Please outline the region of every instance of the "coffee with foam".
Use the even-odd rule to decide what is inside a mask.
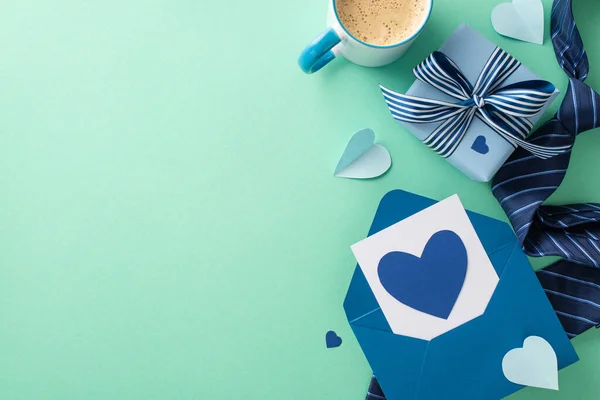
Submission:
[[[431,0],[335,0],[336,7],[340,21],[351,34],[358,39],[369,44],[380,46],[390,46],[401,42],[409,38],[420,29],[429,13]]]

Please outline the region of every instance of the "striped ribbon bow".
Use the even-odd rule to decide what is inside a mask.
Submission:
[[[488,60],[474,86],[466,78],[455,63],[443,53],[436,51],[414,69],[415,77],[459,101],[455,103],[400,94],[381,86],[384,97],[395,120],[411,123],[441,123],[423,142],[443,157],[450,157],[463,139],[474,117],[478,117],[514,147],[520,146],[539,158],[545,159],[569,151],[571,146],[566,145],[553,147],[535,145],[524,140],[533,128],[530,118],[538,114],[555,91],[555,87],[549,82],[538,80],[526,81],[500,87],[505,80],[520,67],[520,62],[497,46]]]

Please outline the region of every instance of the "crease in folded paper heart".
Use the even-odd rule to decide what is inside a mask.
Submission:
[[[353,135],[346,147],[335,169],[334,176],[338,177],[356,179],[368,179],[377,177],[383,175],[391,166],[391,158],[387,149],[383,146],[375,143],[375,133],[370,129],[363,129]]]
[[[558,379],[558,374],[557,357],[553,348],[544,338],[536,336],[529,336],[524,340],[523,347],[510,350],[503,358],[502,363],[502,369],[505,376],[509,381],[518,384],[528,386],[555,390],[559,390]]]
[[[541,0],[513,0],[512,2],[500,4],[493,9],[491,18],[494,29],[501,35],[532,43],[542,45],[544,36],[544,9]]]

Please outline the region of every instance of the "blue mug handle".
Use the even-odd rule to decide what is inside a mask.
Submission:
[[[332,27],[324,32],[311,42],[301,53],[298,60],[298,64],[304,73],[311,74],[318,71],[334,59],[336,56],[332,49],[341,42],[340,37]]]

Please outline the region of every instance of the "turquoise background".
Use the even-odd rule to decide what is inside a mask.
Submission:
[[[522,43],[495,35],[489,20],[497,0],[436,0],[432,17],[421,37],[401,61],[381,69],[366,69],[338,59],[313,77],[300,73],[295,61],[303,46],[325,27],[327,0],[292,2],[273,0],[243,1],[146,0],[142,1],[22,0],[2,3],[0,21],[0,398],[4,400],[39,399],[320,399],[363,400],[371,373],[345,318],[342,303],[355,264],[349,246],[365,236],[381,196],[397,187],[440,200],[457,192],[468,209],[501,219],[505,217],[486,184],[472,182],[422,145],[391,118],[377,86],[380,82],[402,92],[412,83],[411,69],[465,21],[564,91],[568,82],[555,60],[547,32],[545,46]],[[510,398],[515,400],[595,399],[600,377],[600,333],[593,329],[573,341],[582,361],[560,372],[560,392],[527,388]],[[333,170],[351,134],[364,127],[372,128],[393,157],[393,168],[382,178],[368,182],[332,178]],[[600,137],[595,131],[580,137],[566,181],[551,202],[600,201],[598,150]],[[592,0],[576,0],[575,9],[593,68],[587,83],[600,90],[599,6]],[[325,349],[324,336],[332,328],[345,340],[338,349]],[[537,269],[552,259],[533,260]],[[550,0],[543,0],[549,22]]]

